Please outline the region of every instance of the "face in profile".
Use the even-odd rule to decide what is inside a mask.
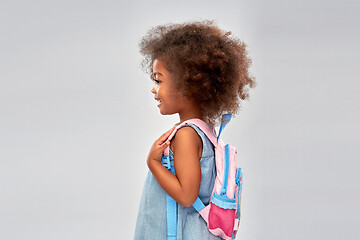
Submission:
[[[154,95],[155,100],[157,100],[159,109],[161,114],[166,115],[174,114],[180,112],[181,108],[184,101],[175,87],[174,82],[173,84],[171,73],[167,70],[163,61],[156,59],[153,64],[153,72],[152,76],[154,83],[154,85],[151,91]]]

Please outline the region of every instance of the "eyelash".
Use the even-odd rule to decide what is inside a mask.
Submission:
[[[152,81],[153,81],[157,84],[161,83],[160,82],[160,80],[154,78],[153,74],[151,77],[150,77]]]

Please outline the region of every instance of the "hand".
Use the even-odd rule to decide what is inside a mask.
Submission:
[[[175,127],[173,127],[162,135],[161,137],[154,142],[149,152],[147,160],[149,165],[149,161],[154,160],[161,162],[162,156],[165,149],[170,145],[170,141],[167,140],[167,139],[171,134]]]

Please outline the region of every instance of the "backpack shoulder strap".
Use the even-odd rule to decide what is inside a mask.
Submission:
[[[176,126],[173,131],[168,138],[169,141],[173,138],[178,130],[183,127],[189,124],[193,124],[197,126],[208,138],[214,146],[217,146],[217,139],[215,134],[207,123],[200,119],[189,119]],[[164,153],[165,155],[169,155],[169,146],[165,149]]]
[[[177,126],[176,127],[173,131],[168,138],[168,140],[171,140],[175,135],[178,130],[183,127],[189,124],[193,124],[195,125],[203,131],[204,133],[215,146],[217,142],[215,133],[212,130],[209,125],[202,120],[200,119],[190,119],[183,122]]]
[[[211,129],[209,125],[202,120],[200,119],[190,119],[186,121],[185,121],[177,126],[171,135],[170,134],[169,140],[171,140],[176,133],[176,131],[185,125],[189,124],[193,124],[200,128],[205,134],[207,136],[214,146],[217,146],[217,143],[221,134],[223,130],[230,121],[232,117],[232,115],[230,114],[226,114],[222,115],[221,123],[219,131],[219,133],[216,137],[216,133]]]
[[[178,130],[184,126],[188,124],[193,124],[200,128],[202,131],[216,148],[220,135],[225,127],[230,121],[233,115],[229,114],[223,114],[222,117],[219,133],[216,137],[216,132],[212,130],[208,124],[203,121],[204,120],[194,118],[183,122],[177,126],[175,128],[168,138],[169,141],[173,138]],[[169,155],[169,148],[168,146],[165,150],[165,155]]]
[[[177,204],[175,200],[171,198],[168,194],[166,194],[167,222],[167,240],[176,240],[177,236]],[[199,128],[208,138],[212,143],[215,147],[217,145],[217,141],[215,133],[212,130],[209,125],[200,119],[191,119],[186,121],[185,121],[177,126],[170,135],[167,140],[171,140],[179,129],[189,124],[193,124]],[[169,145],[165,150],[163,160],[163,165],[167,167],[175,175],[175,170],[173,166],[170,166],[169,153]],[[193,206],[198,211],[199,211],[206,207],[198,197]]]

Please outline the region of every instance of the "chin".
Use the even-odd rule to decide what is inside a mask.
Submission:
[[[171,112],[163,110],[160,110],[160,113],[163,115],[172,115],[178,113],[176,112]]]
[[[172,115],[174,113],[169,113],[160,111],[161,115]]]

